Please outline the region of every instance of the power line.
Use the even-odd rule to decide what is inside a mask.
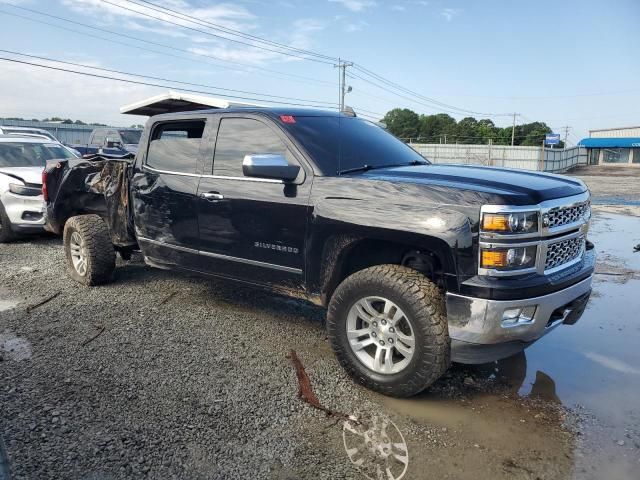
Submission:
[[[384,115],[384,114],[364,109],[355,105],[349,105],[353,108],[356,113],[360,112],[364,112],[376,117],[380,119],[385,116]]]
[[[165,89],[173,89],[192,93],[211,94],[212,92],[185,88],[147,82],[138,81],[129,79],[125,79],[92,73],[79,71],[31,62],[3,57],[0,57],[0,60],[15,63],[70,73],[91,77],[112,80],[126,83],[149,86],[158,87]],[[286,104],[292,106],[299,106],[319,108],[326,108],[326,106],[320,105],[306,104],[290,102],[276,102],[272,100],[261,98],[247,97],[223,94],[216,93],[218,96],[235,99],[254,101],[269,103],[277,103]]]
[[[309,57],[281,51],[262,46],[255,45],[250,43],[216,34],[208,31],[192,27],[163,18],[154,16],[134,9],[129,8],[123,5],[114,3],[107,0],[100,0],[102,2],[137,14],[146,17],[172,25],[176,26],[220,39],[240,44],[254,48],[259,49],[286,56],[332,65],[333,63],[329,61]]]
[[[463,113],[467,113],[471,114],[491,117],[492,116],[510,116],[510,113],[490,113],[473,111],[457,107],[417,93],[397,83],[391,81],[357,64],[353,66],[355,68],[364,74],[368,75],[389,86],[422,99],[423,100],[451,110],[457,110]]]
[[[296,81],[312,82],[320,84],[334,86],[334,83],[262,67],[225,59],[208,54],[188,50],[126,34],[99,27],[89,25],[62,17],[42,12],[25,7],[11,4],[4,2],[0,2],[15,8],[58,20],[85,28],[127,38],[148,44],[184,53],[244,67],[249,69],[262,71],[278,75],[290,77]],[[158,54],[195,62],[196,60],[187,57],[171,54],[167,52],[151,49],[128,43],[63,27],[63,26],[10,12],[0,10],[0,13],[28,20],[34,22],[50,26],[76,34],[99,39],[112,43],[118,44]],[[220,65],[216,64],[216,66],[237,71],[246,71],[224,65]]]
[[[32,58],[74,66],[130,76],[186,85],[213,89],[244,94],[259,95],[277,99],[292,100],[306,102],[310,102],[318,104],[324,104],[327,106],[335,106],[335,103],[290,97],[259,93],[249,91],[226,88],[204,84],[194,83],[159,77],[134,73],[77,63],[28,54],[7,50],[0,49],[0,52]]]
[[[188,19],[190,22],[229,34],[238,36],[258,42],[263,43],[312,56],[332,61],[338,60],[336,58],[308,50],[292,47],[282,43],[277,42],[236,30],[198,18],[176,10],[145,0],[140,0],[136,1],[130,0],[125,0],[131,3],[151,9],[170,16],[184,20]],[[140,5],[141,2],[146,5]],[[170,15],[172,13],[177,15]]]
[[[350,76],[352,78],[356,78],[365,82],[366,82],[392,94],[416,104],[426,107],[438,113],[448,113],[456,115],[460,115],[460,112],[456,112],[451,110],[444,109],[418,100],[414,97],[409,97],[384,86],[374,82],[355,73],[351,73]]]

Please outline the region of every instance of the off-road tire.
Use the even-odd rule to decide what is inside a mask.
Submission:
[[[0,243],[6,243],[15,240],[17,236],[13,231],[11,227],[11,223],[5,211],[4,206],[0,202]]]
[[[90,286],[108,283],[112,280],[115,267],[115,253],[107,224],[97,215],[82,215],[69,218],[65,225],[63,235],[63,242],[69,275],[76,281],[84,285]],[[70,241],[74,231],[79,234],[83,242],[86,261],[86,273],[82,276],[75,268],[72,259]]]
[[[380,265],[361,270],[348,277],[338,286],[330,300],[327,317],[327,328],[329,340],[340,363],[353,379],[368,388],[389,396],[398,397],[408,397],[417,394],[435,382],[450,366],[450,341],[448,333],[444,296],[435,284],[417,271],[400,265]],[[350,346],[347,334],[346,323],[349,310],[360,299],[367,296],[382,296],[397,304],[405,313],[411,324],[415,337],[415,352],[409,364],[400,372],[393,374],[380,374],[366,367],[356,356]]]

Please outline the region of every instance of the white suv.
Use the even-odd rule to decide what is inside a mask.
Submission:
[[[21,234],[43,231],[45,220],[44,212],[45,206],[42,194],[42,172],[48,160],[76,158],[73,154],[60,143],[45,138],[32,136],[0,135],[0,242],[9,242]]]

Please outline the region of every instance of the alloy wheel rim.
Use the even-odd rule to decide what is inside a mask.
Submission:
[[[347,336],[350,348],[360,362],[373,371],[382,374],[396,374],[405,369],[412,360],[415,350],[415,335],[409,319],[399,306],[387,298],[376,296],[367,296],[356,301],[349,311],[346,324]]]
[[[84,242],[82,238],[78,232],[73,232],[70,239],[70,250],[72,263],[74,268],[79,275],[84,276],[86,273],[87,269],[86,250],[85,252]]]

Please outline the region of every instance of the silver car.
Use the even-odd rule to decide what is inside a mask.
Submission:
[[[42,193],[42,172],[48,160],[76,158],[74,154],[57,141],[53,141],[45,138],[32,136],[0,135],[0,242],[10,241],[23,234],[43,231],[45,220],[45,206]]]
[[[0,125],[0,135],[18,135],[27,134],[44,136],[45,137],[56,142],[59,140],[48,131],[44,129],[30,127],[8,126],[4,125]]]

